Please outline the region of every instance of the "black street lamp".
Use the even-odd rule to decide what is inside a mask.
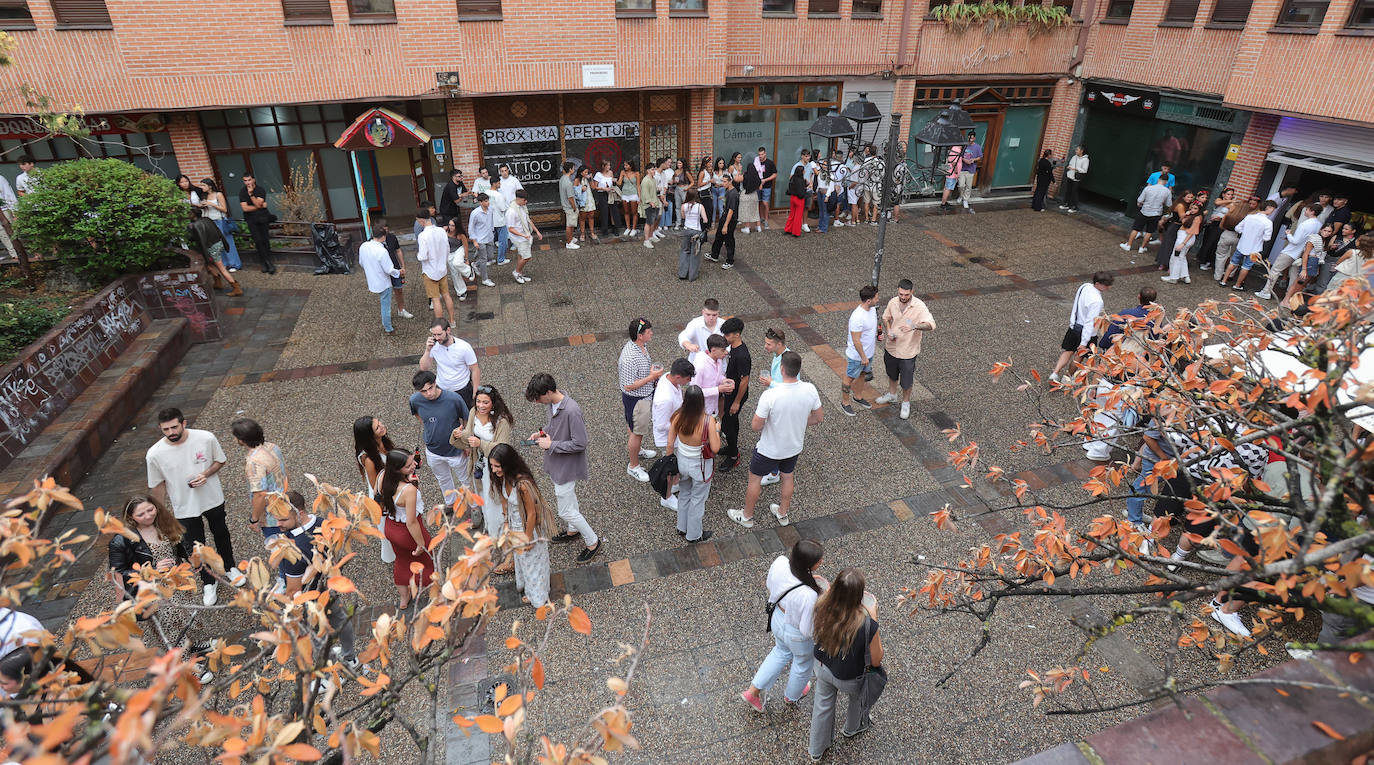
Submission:
[[[947,174],[943,169],[947,159],[949,147],[967,144],[966,131],[974,129],[975,125],[968,113],[961,108],[960,103],[956,101],[933,118],[913,137],[917,142],[928,146],[931,155],[929,167],[924,169],[931,184],[938,186],[936,179]]]
[[[857,126],[857,144],[862,145],[875,143],[882,115],[878,107],[866,99],[866,92],[860,92],[857,99],[846,106],[840,115]],[[867,130],[870,125],[873,127],[870,135]]]

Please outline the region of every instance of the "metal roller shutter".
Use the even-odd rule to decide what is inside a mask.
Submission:
[[[1273,149],[1287,153],[1363,165],[1374,165],[1374,130],[1338,124],[1284,117],[1276,130],[1272,140]]]

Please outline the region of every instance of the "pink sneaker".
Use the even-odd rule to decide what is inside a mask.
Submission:
[[[746,691],[739,694],[742,700],[756,711],[760,713],[764,712],[764,705],[761,697],[755,696]]]
[[[809,681],[804,688],[800,696],[797,700],[788,700],[784,694],[784,702],[789,705],[795,705],[797,704],[808,695],[812,687],[812,685]]]

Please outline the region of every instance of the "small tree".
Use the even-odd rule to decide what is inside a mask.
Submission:
[[[292,165],[288,183],[277,196],[276,200],[284,220],[303,222],[285,225],[284,232],[289,235],[304,236],[310,234],[308,223],[323,221],[324,217],[322,198],[317,180],[318,175],[316,162],[312,153],[304,163],[296,163]]]
[[[954,428],[945,433],[958,448],[949,455],[968,480],[985,480],[1005,488],[1009,499],[996,509],[1024,513],[1032,529],[1001,535],[962,561],[917,561],[925,580],[903,593],[912,608],[971,614],[984,625],[968,659],[994,640],[997,607],[1016,598],[1108,597],[1112,612],[1104,625],[1079,624],[1084,639],[1060,667],[1031,667],[1023,684],[1037,705],[1049,699],[1052,714],[1095,712],[1141,704],[1216,685],[1252,682],[1224,677],[1236,657],[1248,652],[1268,653],[1264,643],[1287,625],[1311,615],[1348,620],[1352,634],[1374,629],[1374,608],[1355,597],[1355,588],[1374,585],[1374,442],[1370,436],[1374,383],[1368,382],[1374,349],[1374,298],[1363,279],[1354,279],[1314,300],[1304,317],[1289,316],[1236,296],[1167,315],[1160,306],[1126,326],[1123,340],[1087,356],[1070,382],[1045,387],[1038,371],[1017,372],[1013,361],[999,362],[990,371],[995,380],[1013,377],[1040,418],[1017,448],[1077,452],[1087,440],[1116,439],[1132,446],[1150,422],[1175,455],[1157,460],[1137,491],[1130,458],[1096,467],[1075,497],[1053,499],[996,465],[980,465],[980,448]],[[1115,630],[1144,623],[1152,627],[1167,659],[1159,684],[1132,701],[1104,707],[1088,686],[1077,700],[1068,695],[1085,686],[1091,674],[1083,665],[1094,643]],[[1219,596],[1250,605],[1251,636],[1232,634],[1210,617]],[[1177,677],[1175,656],[1182,650],[1200,651],[1215,660],[1220,679]],[[1130,524],[1118,514],[1125,496],[1173,506],[1147,526]],[[1374,640],[1352,643],[1286,643],[1290,650],[1370,651]],[[1067,419],[1044,415],[1043,396],[1071,395],[1076,405]],[[931,515],[939,528],[952,528],[959,519],[949,506]],[[1212,556],[1170,557],[1184,539],[1188,547],[1213,551]],[[1342,685],[1305,684],[1343,692]]]
[[[304,591],[291,596],[273,593],[273,571],[283,559],[299,560],[300,551],[280,536],[268,554],[237,563],[248,579],[227,604],[207,607],[174,599],[175,592],[199,589],[194,566],[207,565],[226,589],[225,564],[213,549],[197,544],[190,559],[164,572],[141,566],[129,579],[134,598],[74,622],[59,638],[45,638],[46,668],[14,699],[0,700],[0,762],[66,765],[95,762],[126,765],[159,761],[167,750],[193,750],[187,760],[282,765],[292,762],[356,763],[366,755],[379,760],[382,732],[399,727],[417,748],[414,765],[435,765],[443,760],[450,713],[441,706],[447,669],[497,611],[491,568],[530,540],[524,532],[474,536],[465,518],[481,500],[465,490],[452,504],[427,510],[428,525],[438,528],[428,548],[435,562],[433,581],[403,611],[385,612],[355,630],[366,644],[357,657],[367,665],[352,666],[334,655],[340,638],[325,612],[333,606],[355,615],[354,606],[332,603],[357,591],[344,567],[379,536],[380,506],[371,499],[318,482],[314,511],[323,526],[310,564],[326,584],[323,592]],[[531,625],[514,624],[504,646],[514,654],[507,682],[494,688],[494,709],[450,718],[461,730],[504,736],[510,763],[605,763],[602,752],[637,748],[623,699],[648,635],[621,651],[619,676],[607,678],[607,704],[588,711],[588,724],[560,741],[541,735],[525,709],[546,683],[544,648],[559,623],[585,635],[593,629],[589,616],[566,597],[534,612]],[[78,499],[48,479],[0,512],[0,552],[10,563],[0,570],[0,606],[15,607],[26,597],[43,591],[62,570],[93,550],[99,540],[67,533],[50,540],[34,533],[58,506],[81,507]],[[177,611],[237,613],[251,635],[215,639],[208,656],[188,656],[166,627],[168,614]],[[145,681],[122,686],[105,677],[124,650],[150,664]],[[93,519],[102,534],[136,534],[118,519],[98,508]],[[283,517],[290,507],[283,494],[271,495],[268,511]],[[69,660],[90,656],[88,674],[74,670]],[[215,676],[208,684],[200,680],[207,667]]]
[[[173,181],[146,172],[131,163],[112,159],[80,159],[47,167],[40,176],[33,191],[19,199],[15,230],[27,246],[43,254],[69,261],[75,271],[101,282],[122,274],[147,270],[186,234],[189,208]]]

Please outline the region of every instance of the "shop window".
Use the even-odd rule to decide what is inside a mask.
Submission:
[[[795,83],[760,85],[758,93],[758,104],[763,105],[771,105],[794,104],[798,103],[798,87]]]
[[[1134,0],[1110,0],[1106,11],[1105,18],[1111,20],[1125,21],[1130,19],[1133,9]]]
[[[764,15],[781,15],[788,16],[795,15],[795,0],[763,0],[762,7],[762,11]]]
[[[33,28],[34,24],[26,0],[0,0],[0,29],[26,29]]]
[[[852,11],[852,16],[856,18],[866,18],[881,17],[882,5],[881,0],[853,0]]]
[[[356,115],[358,108],[346,115],[340,104],[322,105],[262,107],[201,112],[200,116],[209,148],[214,151],[321,145],[331,143],[347,126],[347,120]],[[396,109],[405,113],[404,104]]]
[[[395,5],[394,0],[349,0],[349,6],[351,18],[358,21],[395,21]]]
[[[104,0],[51,0],[51,5],[59,27],[100,28],[111,28],[112,26]]]
[[[457,0],[459,20],[498,20],[502,18],[501,0]]]
[[[839,0],[808,0],[808,16],[839,16],[840,4]]]
[[[1251,7],[1251,0],[1217,0],[1211,18],[1211,23],[1222,24],[1243,24],[1247,21]]]
[[[802,101],[808,103],[827,102],[835,102],[838,98],[838,85],[831,84],[829,85],[811,85],[803,86],[802,93]]]
[[[164,132],[154,133],[99,134],[83,138],[60,137],[36,140],[32,138],[0,139],[0,174],[12,178],[20,172],[14,161],[21,155],[27,153],[34,157],[40,169],[50,163],[86,157],[117,159],[129,162],[151,173],[173,178],[180,172],[168,135]]]
[[[718,89],[716,103],[718,106],[741,105],[753,104],[754,100],[754,87],[728,87]]]
[[[615,0],[615,9],[617,17],[653,17],[655,14],[655,4],[654,0]]]
[[[1170,0],[1163,19],[1167,22],[1185,22],[1189,24],[1194,23],[1199,7],[1199,0]]]
[[[1356,0],[1349,20],[1347,24],[1348,27],[1363,28],[1367,28],[1374,27],[1374,0]]]
[[[284,22],[288,25],[302,25],[331,24],[333,20],[329,0],[282,0]]]
[[[707,7],[706,0],[669,0],[669,7],[670,15],[704,15],[707,11]]]
[[[1288,0],[1284,4],[1276,23],[1280,26],[1303,27],[1320,27],[1323,21],[1329,4],[1327,0]]]

